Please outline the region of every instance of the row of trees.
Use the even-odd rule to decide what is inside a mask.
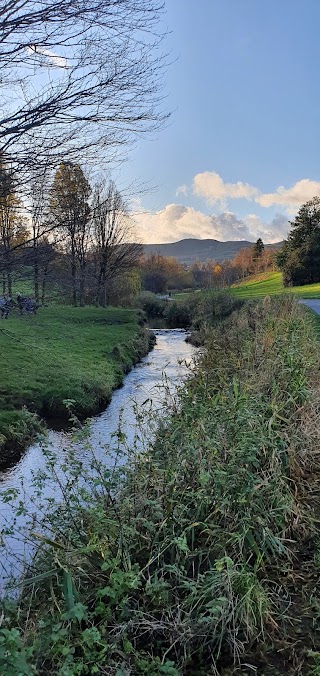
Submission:
[[[48,186],[46,174],[33,181],[33,192],[28,204],[24,204],[18,196],[18,188],[12,172],[2,163],[0,178],[0,263],[3,291],[12,296],[12,279],[14,271],[20,268],[32,270],[35,297],[37,301],[45,299],[46,282],[51,271],[51,280],[66,288],[70,282],[73,305],[84,305],[87,300],[106,306],[112,281],[136,267],[142,252],[141,246],[136,240],[133,224],[122,196],[112,181],[107,184],[99,183],[92,187],[81,166],[66,161],[60,165]]]
[[[84,303],[87,296],[103,304],[119,271],[130,276],[133,262],[140,250],[131,235],[131,223],[121,195],[113,184],[91,186],[80,166],[97,166],[101,172],[115,161],[123,161],[134,138],[161,126],[168,116],[161,108],[162,75],[166,60],[160,50],[164,35],[159,28],[165,2],[160,0],[27,0],[0,0],[0,273],[3,292],[12,295],[13,279],[19,269],[33,279],[35,298],[44,300],[47,281],[70,284],[74,303]]]
[[[140,263],[142,285],[144,289],[156,293],[161,293],[175,289],[196,288],[226,288],[236,281],[246,277],[275,267],[276,263],[275,258],[276,250],[271,247],[265,248],[263,241],[259,238],[253,246],[241,249],[233,259],[221,261],[217,261],[210,259],[204,262],[198,261],[189,266],[181,264],[177,259],[170,257],[165,257],[158,254],[153,254],[147,257],[143,257]]]
[[[165,257],[155,254],[144,256],[142,246],[137,240],[134,226],[123,197],[113,182],[92,184],[81,166],[68,161],[62,163],[53,175],[49,165],[41,176],[35,174],[31,183],[31,194],[28,201],[23,201],[19,193],[19,186],[12,171],[2,161],[0,168],[0,268],[3,292],[12,295],[12,282],[20,270],[21,278],[33,280],[34,295],[37,301],[45,302],[47,283],[75,305],[91,302],[105,306],[110,302],[121,302],[129,299],[142,288],[157,293],[161,293],[175,289],[196,288],[224,288],[238,279],[269,268],[274,264],[274,250],[265,247],[261,239],[257,240],[256,244],[240,251],[233,260],[197,262],[190,266],[183,265],[173,257]]]

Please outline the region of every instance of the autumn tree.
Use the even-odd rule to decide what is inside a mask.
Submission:
[[[252,247],[247,247],[240,250],[233,259],[232,263],[234,267],[238,269],[241,277],[243,279],[252,273],[254,268],[253,264]]]
[[[87,262],[87,256],[90,239],[90,219],[91,215],[89,201],[91,190],[89,183],[81,167],[70,162],[66,162],[61,164],[56,172],[51,189],[50,200],[50,212],[55,228],[59,230],[63,238],[63,248],[69,254],[72,283],[72,296],[73,304],[77,306],[78,298],[78,288],[77,281],[79,276],[79,295],[80,305],[84,305],[85,299],[85,277]]]
[[[107,186],[99,185],[95,189],[92,206],[92,228],[94,248],[97,266],[97,277],[96,302],[105,307],[108,303],[108,291],[112,281],[114,286],[115,280],[123,275],[136,266],[142,251],[141,245],[137,240],[134,225],[123,197],[112,180]]]

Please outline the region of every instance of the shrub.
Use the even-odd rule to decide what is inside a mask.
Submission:
[[[189,328],[192,322],[192,308],[191,303],[187,301],[182,302],[178,302],[170,301],[165,310],[164,316],[167,324],[169,328]]]
[[[136,301],[136,306],[142,309],[145,313],[147,317],[151,319],[156,318],[162,318],[164,315],[167,303],[161,299],[151,292],[147,291],[140,293]]]

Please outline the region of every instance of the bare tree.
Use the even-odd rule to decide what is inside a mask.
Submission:
[[[0,115],[0,143],[3,152],[23,164],[41,166],[49,146],[53,163],[63,158],[79,162],[79,153],[91,153],[103,149],[105,157],[110,157],[111,149],[128,143],[132,136],[161,124],[166,116],[159,112],[160,75],[165,62],[159,52],[161,37],[156,32],[163,6],[163,0],[50,0],[0,0],[0,89],[2,100]],[[38,147],[38,153],[33,152],[34,142]]]
[[[47,253],[50,261],[52,257],[51,248],[47,239],[47,234],[52,231],[53,226],[50,222],[49,207],[49,194],[51,173],[50,170],[50,162],[48,161],[43,167],[41,173],[35,172],[31,172],[29,185],[30,195],[28,202],[29,206],[28,210],[29,212],[31,224],[31,247],[30,254],[33,271],[33,281],[35,298],[38,303],[40,299],[40,270],[45,270],[45,276],[47,275],[48,269],[45,259]],[[43,297],[43,287],[41,294]]]
[[[142,253],[142,245],[136,241],[134,225],[130,217],[124,200],[121,194],[117,189],[114,182],[110,181],[106,188],[100,185],[96,187],[93,198],[92,212],[94,244],[97,260],[97,285],[96,302],[106,307],[108,300],[108,285],[111,281],[136,265]]]
[[[14,254],[15,248],[24,244],[27,238],[26,224],[23,217],[21,201],[19,197],[16,193],[16,186],[13,173],[5,164],[0,155],[0,240],[1,254],[2,280],[3,294],[7,289],[10,296],[12,295],[12,276],[14,264]]]
[[[51,190],[50,203],[50,211],[56,227],[62,232],[65,238],[65,246],[70,258],[72,281],[72,292],[73,304],[77,306],[77,271],[80,270],[80,305],[84,305],[85,277],[90,231],[90,207],[88,202],[91,190],[89,183],[80,166],[69,162],[61,164],[55,175]]]

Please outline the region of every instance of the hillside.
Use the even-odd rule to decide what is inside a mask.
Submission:
[[[291,292],[300,297],[307,298],[320,298],[320,283],[311,284],[307,285],[287,288],[284,288],[282,281],[282,276],[280,272],[272,272],[265,272],[246,279],[238,285],[233,285],[231,288],[232,292],[239,297],[244,298],[260,298],[267,295],[273,295],[281,293],[289,293]]]
[[[194,262],[198,259],[204,263],[208,258],[220,261],[227,259],[231,259],[242,249],[250,246],[254,243],[245,240],[235,241],[227,241],[223,242],[213,239],[201,239],[189,238],[175,242],[163,244],[148,244],[144,245],[145,254],[158,253],[164,256],[173,256],[182,263],[190,264]],[[281,242],[271,245],[278,248],[282,243]]]

